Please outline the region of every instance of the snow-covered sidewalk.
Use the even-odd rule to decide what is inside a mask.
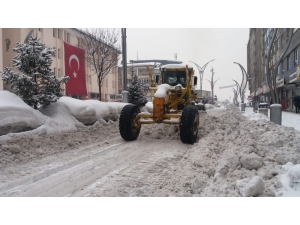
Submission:
[[[291,127],[292,127],[296,130],[300,131],[300,114],[298,114],[291,112],[287,112],[283,111],[282,114],[282,126]],[[268,108],[268,117],[260,113],[254,113],[252,107],[246,107],[245,109],[245,113],[242,114],[253,120],[257,120],[261,119],[265,120],[270,121],[270,111]]]

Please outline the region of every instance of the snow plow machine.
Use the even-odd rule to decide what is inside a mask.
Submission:
[[[119,120],[119,130],[122,138],[127,141],[134,141],[139,135],[142,124],[149,124],[162,123],[179,125],[180,134],[180,138],[183,143],[192,144],[196,142],[198,136],[199,118],[199,111],[195,104],[195,100],[202,100],[196,96],[195,89],[197,83],[197,77],[193,76],[194,72],[194,68],[178,64],[168,64],[170,65],[165,65],[160,68],[160,75],[155,75],[155,83],[153,80],[149,67],[147,67],[150,79],[149,91],[153,97],[153,113],[141,113],[138,106],[131,104],[127,105],[122,109]],[[206,111],[203,104],[203,108],[198,108],[200,110]]]

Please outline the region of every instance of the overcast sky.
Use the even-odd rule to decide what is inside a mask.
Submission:
[[[218,87],[234,84],[233,78],[241,84],[242,78],[242,73],[240,67],[232,62],[238,62],[247,70],[247,45],[249,37],[249,28],[222,28],[218,29],[214,28],[159,28],[155,29],[151,28],[127,28],[127,61],[139,59],[139,60],[152,59],[163,59],[174,60],[174,54],[177,53],[177,60],[182,61],[194,67],[195,75],[199,76],[199,72],[195,65],[188,61],[193,61],[202,67],[210,60],[215,59],[215,61],[209,63],[204,71],[202,89],[210,91],[210,84],[206,79],[211,80],[211,68],[214,68],[214,80],[222,78],[216,82],[214,90],[215,95],[217,95],[219,100],[223,100],[227,99],[231,101],[233,97],[232,88],[222,89]],[[250,93],[247,87],[246,96]],[[198,77],[198,90],[200,82]]]

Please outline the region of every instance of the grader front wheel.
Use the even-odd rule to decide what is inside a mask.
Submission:
[[[199,122],[199,114],[198,110],[196,106],[186,106],[183,110],[181,117],[180,128],[180,137],[182,142],[185,143],[189,144],[193,144],[196,142],[198,134]]]
[[[139,135],[141,127],[141,125],[138,120],[137,116],[140,112],[140,108],[134,105],[126,105],[122,110],[120,115],[119,124],[119,128],[120,134],[123,139],[127,141],[131,141],[136,140]]]

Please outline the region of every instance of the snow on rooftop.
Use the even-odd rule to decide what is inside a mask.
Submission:
[[[186,67],[186,65],[182,64],[168,64],[161,67],[162,68],[172,68],[185,69]],[[193,68],[189,66],[188,68]]]

